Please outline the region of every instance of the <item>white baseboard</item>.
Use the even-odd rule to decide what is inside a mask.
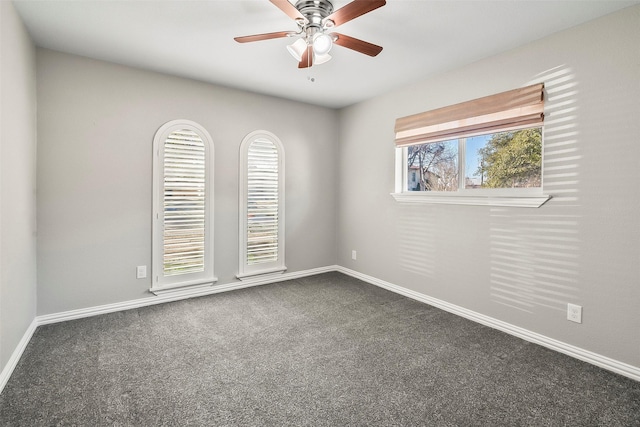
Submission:
[[[19,361],[24,351],[31,339],[38,325],[36,319],[34,319],[27,329],[7,363],[0,374],[0,393],[1,393],[8,381]]]
[[[324,273],[338,271],[338,265],[333,265],[312,269],[254,278],[203,288],[181,290],[158,296],[152,296],[135,300],[97,306],[38,316],[34,319],[4,368],[0,374],[0,394],[4,388],[17,364],[23,352],[38,326],[115,312],[196,297],[278,282]]]
[[[545,336],[461,307],[376,278],[338,265],[333,265],[313,269],[245,280],[211,287],[172,293],[167,295],[155,296],[134,300],[39,316],[33,320],[8,362],[0,374],[0,393],[1,393],[35,331],[37,326],[132,309],[190,298],[224,292],[330,272],[337,271],[399,294],[427,304],[528,341],[551,349],[640,382],[640,368],[589,351]]]
[[[391,291],[438,308],[443,310],[528,341],[548,348],[635,380],[640,382],[640,367],[633,366],[610,358],[548,337],[476,312],[467,309],[414,291],[338,265],[337,271]]]
[[[262,277],[258,276],[225,284],[203,287],[176,289],[169,293],[152,296],[139,299],[104,305],[39,316],[36,319],[38,325],[42,325],[60,322],[126,310],[190,298],[197,297],[235,290],[277,282],[295,279],[299,278],[338,270],[338,265],[329,266],[294,272],[288,272],[276,275],[270,275]]]

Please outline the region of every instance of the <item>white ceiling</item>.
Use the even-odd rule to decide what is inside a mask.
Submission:
[[[18,0],[14,3],[37,46],[242,89],[334,108],[340,108],[419,80],[519,46],[553,33],[635,4],[640,0],[619,1],[611,0],[475,1],[439,0],[388,0],[385,6],[338,27],[336,31],[383,46],[383,52],[374,58],[334,45],[331,62],[301,70],[285,48],[292,39],[276,39],[244,44],[235,43],[233,37],[259,33],[297,30],[295,22],[267,0],[160,0],[152,1],[130,0],[40,0]],[[347,4],[349,0],[333,0],[335,10]]]

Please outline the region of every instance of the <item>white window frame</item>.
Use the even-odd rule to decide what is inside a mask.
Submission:
[[[489,206],[514,207],[539,207],[552,197],[543,194],[543,181],[540,187],[532,188],[469,189],[465,189],[465,168],[466,160],[465,156],[466,138],[458,138],[458,191],[411,191],[407,190],[408,179],[407,156],[408,151],[407,147],[395,147],[395,191],[391,194],[396,201],[406,203],[437,204]],[[508,130],[526,129],[531,127],[520,127],[515,129],[507,129],[497,130],[493,133]],[[543,142],[542,147],[544,159],[544,126],[540,126],[543,133],[542,138]],[[542,181],[544,177],[544,170],[541,164]]]
[[[214,145],[211,137],[204,127],[195,122],[188,120],[180,119],[168,122],[159,128],[154,137],[153,144],[153,184],[152,279],[151,292],[157,295],[170,292],[180,291],[187,286],[190,290],[196,287],[207,287],[213,285],[217,280],[214,273],[214,191]],[[204,271],[170,276],[164,276],[163,261],[164,252],[163,247],[164,239],[163,235],[164,213],[163,205],[164,185],[164,148],[167,137],[172,133],[180,130],[189,130],[198,134],[204,143],[205,151],[205,240]]]
[[[276,135],[265,130],[258,130],[248,134],[243,140],[240,147],[239,188],[239,271],[236,277],[243,280],[259,275],[276,275],[281,274],[287,269],[285,263],[285,152],[281,141]],[[267,139],[275,145],[278,153],[278,240],[277,261],[249,265],[247,261],[247,248],[248,182],[247,178],[248,172],[248,155],[251,144],[258,139]]]

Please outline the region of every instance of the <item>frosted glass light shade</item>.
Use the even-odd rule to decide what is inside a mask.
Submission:
[[[314,63],[315,65],[319,65],[329,61],[332,57],[328,54],[314,54]]]
[[[307,45],[304,39],[300,38],[290,45],[287,46],[287,49],[292,56],[299,62],[302,60],[302,56],[305,51],[306,51],[307,47]]]
[[[331,50],[333,42],[332,38],[328,35],[323,33],[319,33],[314,36],[313,42],[313,46],[314,52],[318,55],[325,55]]]

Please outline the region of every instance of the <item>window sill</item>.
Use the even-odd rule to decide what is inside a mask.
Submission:
[[[525,196],[484,196],[431,194],[406,192],[407,193],[391,193],[395,200],[402,203],[433,204],[463,205],[486,206],[513,207],[524,207],[537,208],[541,206],[552,197],[547,195]]]
[[[180,283],[175,285],[171,285],[163,287],[152,287],[148,290],[157,296],[170,294],[175,295],[188,294],[199,291],[203,288],[210,287],[214,285],[218,281],[214,276],[213,280],[205,282],[200,284],[184,283]]]
[[[237,278],[241,280],[253,279],[257,276],[274,276],[282,274],[287,269],[285,265],[281,267],[278,267],[270,269],[262,270],[246,273],[236,275]]]

